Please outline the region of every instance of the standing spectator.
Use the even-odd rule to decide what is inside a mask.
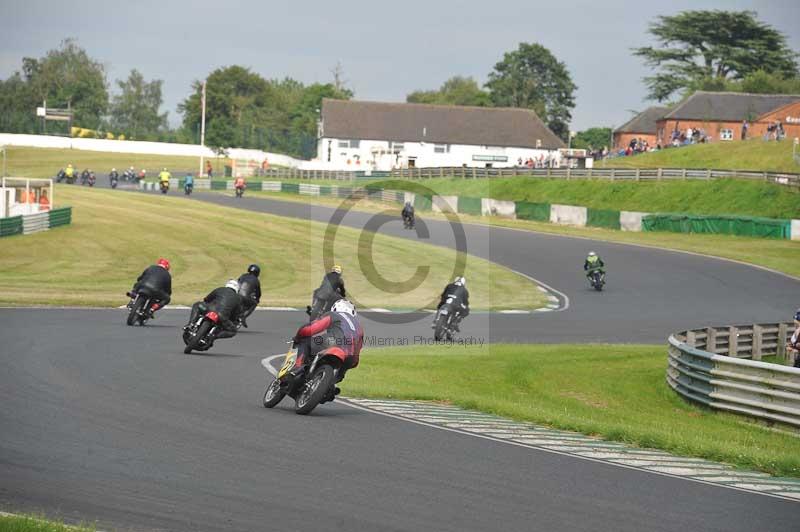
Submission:
[[[787,342],[786,348],[788,353],[792,353],[794,356],[794,367],[800,367],[800,309],[798,309],[794,317],[795,330]]]
[[[213,168],[211,163],[210,160],[206,160],[205,167],[206,174],[208,178],[212,178],[213,176]]]
[[[741,140],[746,140],[747,138],[747,134],[749,127],[748,121],[746,119],[742,121]]]
[[[49,211],[50,209],[50,204],[49,200],[47,196],[46,190],[42,189],[39,201],[39,207],[40,211]]]
[[[688,127],[685,133],[685,135],[687,142],[691,143],[693,140],[693,131],[691,127]]]

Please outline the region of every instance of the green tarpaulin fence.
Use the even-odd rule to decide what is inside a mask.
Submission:
[[[63,225],[67,225],[71,223],[71,207],[66,207],[64,208],[53,209],[49,213],[49,225],[51,228]]]
[[[416,210],[424,211],[428,211],[432,210],[432,195],[427,195],[415,194],[414,206]]]
[[[620,222],[620,211],[600,209],[587,208],[587,226],[600,227],[620,230]]]
[[[787,220],[753,217],[727,216],[710,216],[675,214],[653,214],[645,216],[642,220],[642,231],[662,231],[688,233],[727,234],[765,238],[789,239],[791,231],[791,222]]]
[[[516,218],[525,220],[546,221],[550,220],[550,203],[536,203],[517,201],[519,202],[515,202]]]
[[[457,209],[458,213],[468,214],[473,215],[481,215],[481,204],[482,206],[481,198],[465,197],[458,196]]]
[[[210,186],[211,190],[226,190],[227,188],[227,181],[217,180],[214,180],[210,181]]]
[[[22,216],[13,216],[15,217],[0,218],[0,237],[13,236],[11,235],[22,234],[23,230],[23,225]]]
[[[319,191],[321,196],[330,196],[331,194],[331,186],[321,185],[319,187]]]
[[[281,192],[286,192],[290,193],[299,194],[299,184],[282,182],[281,185]]]

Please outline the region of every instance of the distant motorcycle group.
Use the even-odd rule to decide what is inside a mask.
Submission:
[[[93,187],[96,182],[96,177],[94,172],[90,169],[84,169],[79,175],[75,168],[71,164],[64,168],[60,169],[56,176],[56,182],[59,183],[63,181],[69,184],[75,184],[78,180],[82,186],[88,185],[88,186]]]

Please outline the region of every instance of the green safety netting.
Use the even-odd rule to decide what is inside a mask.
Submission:
[[[546,221],[550,221],[550,212],[551,208],[549,203],[535,203],[519,201],[515,203],[516,218],[525,220]]]
[[[642,218],[642,231],[662,231],[688,233],[727,234],[755,237],[785,239],[790,238],[791,228],[791,222],[787,220],[753,217],[715,215],[659,214],[650,214]]]
[[[320,195],[328,196],[332,194],[331,193],[332,186],[320,185],[319,188]]]
[[[424,211],[428,211],[432,210],[432,195],[426,195],[416,194],[414,201],[414,206],[416,210]]]
[[[281,185],[281,192],[285,192],[298,194],[299,192],[299,184],[295,183],[290,183],[282,182]]]
[[[211,190],[226,190],[227,188],[227,181],[217,180],[214,180],[210,181],[210,186]]]
[[[621,228],[620,223],[620,211],[612,210],[587,208],[587,226],[609,228],[618,230]]]

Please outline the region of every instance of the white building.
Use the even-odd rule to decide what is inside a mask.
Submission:
[[[387,103],[323,99],[316,157],[307,167],[335,170],[386,170],[411,167],[510,167],[524,164],[530,158],[539,166],[558,166],[562,160],[559,150],[565,145],[539,118],[533,110],[513,108],[495,108],[399,103]]]

